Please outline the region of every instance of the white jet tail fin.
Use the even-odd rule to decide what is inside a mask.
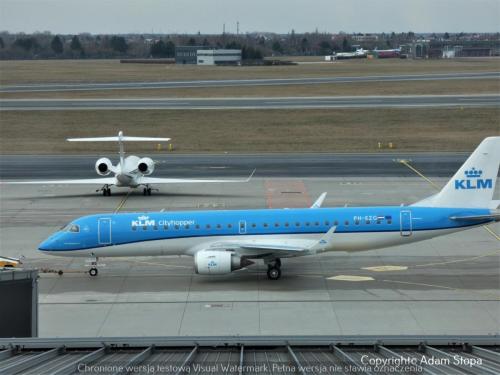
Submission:
[[[492,200],[495,189],[500,160],[500,137],[489,137],[484,139],[452,178],[439,193],[413,204],[413,206],[444,207],[483,208],[490,208],[492,204]]]

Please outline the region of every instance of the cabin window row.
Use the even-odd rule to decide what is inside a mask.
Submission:
[[[263,223],[260,225],[264,228],[275,227],[275,228],[282,227],[288,228],[293,226],[297,227],[301,227],[302,225],[306,227],[316,226],[320,226],[319,220],[314,222],[303,222],[305,223],[296,222],[292,223],[286,222],[282,224],[276,221],[274,224],[267,223]],[[181,229],[200,229],[203,227],[206,229],[213,229],[211,224],[207,224],[203,226],[198,224],[193,226],[187,225],[182,226],[176,225],[170,226],[166,224],[161,227],[165,230],[173,229],[177,230]],[[221,224],[215,224],[213,228],[220,230],[224,227],[227,227],[227,229],[232,229],[234,224],[228,224],[224,226]],[[340,221],[335,220],[331,222],[334,226],[338,226]],[[349,220],[344,220],[344,226],[348,226],[351,224]],[[357,219],[353,221],[355,225],[360,225],[361,221]],[[250,226],[252,228],[257,228],[259,224],[251,223]],[[154,230],[159,230],[159,226],[155,225],[150,227]],[[374,223],[379,224],[383,223],[381,219],[374,221]],[[141,226],[142,230],[148,230],[149,226]],[[330,221],[325,221],[324,224],[326,226],[330,226]],[[137,230],[138,226],[132,225],[132,230]],[[364,223],[367,224],[373,223],[369,220],[365,220]],[[388,219],[386,224],[392,224],[392,220]],[[239,226],[243,229],[246,226]]]

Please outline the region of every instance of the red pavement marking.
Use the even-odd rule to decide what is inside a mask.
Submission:
[[[265,180],[265,187],[267,207],[270,208],[305,208],[310,207],[312,203],[307,191],[305,184],[302,180]]]

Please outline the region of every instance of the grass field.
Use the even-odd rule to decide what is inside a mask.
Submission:
[[[66,137],[115,135],[121,128],[128,135],[167,136],[172,138],[176,152],[321,152],[378,151],[377,142],[394,142],[396,150],[421,151],[471,151],[484,137],[500,134],[500,108],[433,109],[424,108],[420,109],[318,109],[296,110],[196,110],[190,111],[172,110],[76,111],[14,111],[2,112],[0,120],[0,152],[5,153],[30,153],[35,154],[116,152],[116,144],[79,144],[64,142]],[[128,151],[155,153],[155,144],[127,144]]]
[[[500,58],[472,58],[470,59],[431,60],[378,59],[348,60],[322,64],[301,64],[293,66],[224,67],[212,66],[178,65],[144,64],[120,64],[119,60],[43,60],[21,61],[0,61],[0,85],[6,85],[36,83],[67,82],[117,82],[183,80],[232,79],[310,77],[371,75],[407,73],[441,73],[483,71],[500,71]]]
[[[334,96],[367,95],[420,95],[461,94],[500,93],[500,80],[483,79],[475,80],[465,80],[392,82],[348,83],[305,85],[265,86],[226,87],[210,88],[157,89],[110,90],[90,91],[4,93],[0,93],[0,98],[10,99],[37,98],[148,98],[158,98],[177,97],[192,98],[215,97],[248,97],[301,96]]]

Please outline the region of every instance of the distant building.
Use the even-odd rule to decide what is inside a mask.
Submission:
[[[197,50],[197,65],[241,65],[242,57],[242,50],[238,49],[213,49],[209,50]]]
[[[175,60],[176,64],[197,64],[197,51],[200,50],[207,49],[210,47],[204,46],[177,46],[175,49]]]
[[[242,51],[238,49],[216,49],[206,46],[178,46],[175,50],[175,60],[176,64],[187,64],[210,65],[240,65],[242,58]]]
[[[369,34],[356,34],[351,36],[352,40],[359,42],[374,42],[378,41],[378,37],[377,35]]]

